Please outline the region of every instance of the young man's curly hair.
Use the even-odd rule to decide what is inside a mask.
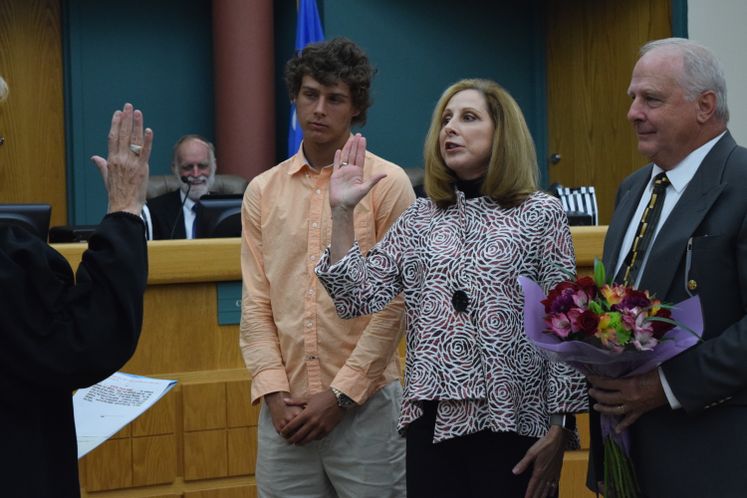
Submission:
[[[308,45],[303,50],[288,61],[285,68],[285,80],[291,99],[295,99],[299,92],[303,77],[309,75],[325,86],[334,84],[339,81],[346,83],[349,87],[354,108],[360,113],[352,119],[352,123],[363,125],[366,121],[367,109],[371,106],[370,87],[375,71],[363,50],[347,38],[338,37],[331,40]]]

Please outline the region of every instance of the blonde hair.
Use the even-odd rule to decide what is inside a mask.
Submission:
[[[484,97],[495,129],[488,169],[481,188],[482,194],[488,196],[503,207],[516,207],[537,189],[539,174],[534,144],[523,115],[518,105],[508,92],[495,82],[483,79],[463,79],[452,85],[444,91],[434,110],[431,123],[424,147],[425,178],[424,185],[427,195],[442,209],[457,202],[453,184],[458,178],[446,165],[440,151],[439,137],[442,126],[442,115],[451,98],[460,91],[471,89],[478,90]]]
[[[4,77],[0,76],[0,102],[2,102],[6,99],[9,94],[9,88],[6,82],[3,78]]]

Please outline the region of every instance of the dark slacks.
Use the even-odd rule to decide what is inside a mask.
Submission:
[[[423,403],[424,415],[411,423],[407,430],[406,446],[407,490],[408,498],[520,498],[524,496],[532,471],[531,467],[517,477],[511,471],[537,439],[509,432],[499,433],[486,430],[433,444],[433,438],[437,401],[428,401]]]

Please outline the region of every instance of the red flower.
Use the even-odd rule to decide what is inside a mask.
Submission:
[[[576,282],[564,281],[555,286],[549,293],[546,299],[542,300],[541,302],[545,307],[545,313],[564,313],[573,305],[572,296],[573,292],[577,289]]]
[[[597,287],[592,277],[586,276],[577,280],[577,286],[581,289],[586,293],[590,300],[594,299],[597,294]]]
[[[660,321],[652,320],[651,322],[653,330],[653,334],[656,339],[661,339],[664,335],[675,326],[672,324]],[[662,318],[671,319],[671,314],[670,309],[660,308],[654,316]]]
[[[652,304],[647,293],[648,292],[627,288],[624,296],[619,305],[620,308],[627,309],[637,308],[646,309]]]
[[[596,333],[599,322],[599,316],[590,310],[586,310],[581,313],[577,319],[577,323],[580,330],[584,335],[588,336],[592,336]]]

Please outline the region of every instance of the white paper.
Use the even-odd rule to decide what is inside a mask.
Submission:
[[[176,380],[157,379],[118,372],[95,385],[77,391],[73,397],[73,404],[79,459],[112,436],[148,409],[176,384]]]

